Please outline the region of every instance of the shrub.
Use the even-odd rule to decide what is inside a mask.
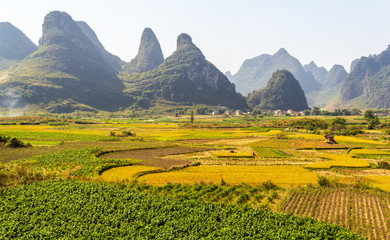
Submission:
[[[136,136],[136,134],[131,132],[132,131],[122,131],[122,134],[125,136]]]
[[[277,134],[276,137],[278,139],[288,139],[288,137],[286,135],[282,134]]]
[[[7,143],[10,139],[10,137],[8,136],[1,136],[0,134],[0,144],[2,142],[3,143]]]
[[[331,186],[331,182],[330,181],[327,177],[323,176],[319,176],[318,179],[318,183],[320,186],[329,187]]]
[[[241,195],[240,196],[237,200],[236,203],[239,204],[246,203],[250,198],[248,194],[246,193],[245,193]]]
[[[389,163],[385,161],[382,161],[378,163],[378,167],[384,169],[390,169],[390,164]]]
[[[225,179],[221,178],[220,185],[223,186],[227,185],[227,183],[223,180]]]
[[[275,190],[280,189],[278,188],[280,187],[275,184],[270,180],[267,181],[262,183],[262,187],[266,190],[268,191],[269,190],[273,190],[273,189]]]
[[[323,129],[327,129],[329,124],[328,123],[327,121],[317,118],[301,118],[303,119],[299,119],[291,121],[289,125],[291,127],[299,128],[303,128],[308,130]]]
[[[6,147],[17,148],[26,147],[24,143],[20,140],[19,139],[14,137],[15,138],[11,138],[5,145]]]

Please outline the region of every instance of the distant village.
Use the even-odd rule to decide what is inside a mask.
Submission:
[[[251,112],[244,112],[240,110],[230,110],[224,106],[218,106],[219,110],[213,111],[212,115],[240,116],[251,115],[257,115],[264,114],[270,116],[270,115],[279,116],[300,116],[319,115],[342,116],[357,115],[361,115],[362,111],[355,109],[349,110],[351,109],[337,109],[333,112],[325,110],[320,110],[317,106],[312,109],[306,109],[302,111],[296,111],[292,109],[284,110],[279,109],[273,110],[262,110],[256,109]],[[390,110],[387,109],[383,110],[373,110],[374,116],[383,117],[390,116]],[[223,109],[223,111],[220,110]]]
[[[310,109],[308,109],[304,111],[295,111],[291,109],[289,109],[286,111],[278,109],[276,110],[269,110],[261,111],[261,113],[264,113],[268,115],[297,115],[299,116],[310,115]],[[250,115],[254,115],[253,112],[244,112],[240,110],[225,110],[221,115],[220,111],[214,111],[213,110],[212,115],[218,115],[237,116]]]

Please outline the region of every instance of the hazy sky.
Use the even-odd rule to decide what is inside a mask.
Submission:
[[[146,26],[152,28],[160,42],[165,57],[169,56],[176,48],[176,37],[183,32],[188,33],[207,58],[223,72],[229,70],[234,74],[239,68],[244,60],[265,53],[274,54],[279,48],[284,47],[293,56],[299,59],[301,63],[305,64],[313,60],[320,66],[325,66],[328,70],[335,64],[343,64],[348,72],[351,61],[356,58],[384,51],[390,43],[390,0],[228,0],[142,0],[136,1],[122,0],[0,0],[0,22],[8,21],[23,31],[36,44],[41,36],[41,27],[44,17],[49,11],[56,10],[65,11],[71,15],[73,19],[86,21],[96,33],[107,50],[127,61],[135,57],[137,52],[141,33]]]

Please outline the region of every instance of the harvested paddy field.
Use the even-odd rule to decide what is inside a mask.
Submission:
[[[176,159],[162,158],[163,156],[168,155],[173,155],[205,151],[211,149],[203,148],[179,147],[173,147],[175,148],[169,147],[171,148],[164,148],[144,149],[125,151],[121,151],[102,155],[100,158],[119,159],[136,159],[142,161],[138,165],[154,167],[160,167],[166,169],[173,167],[178,167],[190,164],[193,162],[185,158],[181,159]]]

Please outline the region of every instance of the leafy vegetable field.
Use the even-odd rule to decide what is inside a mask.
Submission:
[[[98,239],[226,239],[364,239],[355,234],[333,225],[318,222],[312,219],[298,217],[287,214],[274,213],[266,210],[258,210],[245,206],[237,206],[190,200],[174,200],[141,193],[132,190],[124,185],[102,184],[90,182],[84,183],[73,181],[58,180],[38,183],[0,190],[0,237],[7,239],[67,239],[71,238]]]

